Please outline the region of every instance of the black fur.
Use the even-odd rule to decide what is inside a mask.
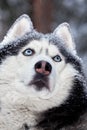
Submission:
[[[69,96],[65,102],[64,100],[64,103],[57,107],[52,108],[47,111],[43,112],[41,116],[38,124],[37,127],[43,128],[45,130],[49,130],[47,129],[54,130],[59,130],[59,129],[67,126],[72,125],[77,122],[81,115],[87,111],[87,97],[85,92],[86,86],[86,82],[82,68],[82,65],[80,59],[79,60],[78,56],[73,55],[61,42],[62,42],[61,40],[55,37],[50,37],[50,39],[49,41],[55,44],[58,48],[62,54],[65,58],[66,64],[68,63],[72,64],[74,68],[78,71],[79,75],[77,77],[77,74],[74,78],[72,89]]]
[[[29,126],[25,123],[24,125],[24,129],[27,130],[29,130]]]
[[[68,63],[72,64],[75,68],[77,70],[82,73],[84,73],[82,71],[82,67],[81,62],[79,57],[78,59],[78,56],[72,54],[71,50],[70,50],[67,48],[66,47],[63,42],[65,41],[63,41],[59,38],[54,36],[53,34],[50,38],[49,36],[49,42],[57,46],[61,53],[65,58],[66,63]]]
[[[35,40],[33,39],[39,40],[41,36],[41,34],[38,35],[38,33],[34,31],[35,32],[27,33],[23,38],[19,39],[15,40],[17,41],[13,41],[4,46],[5,47],[0,48],[0,63],[2,63],[2,59],[3,61],[6,57],[10,56],[13,56],[18,54],[21,48],[28,44],[29,44],[30,41]]]
[[[83,113],[86,112],[87,106],[87,101],[86,96],[84,90],[84,85],[85,83],[81,81],[79,81],[78,77],[75,77],[74,84],[72,87],[73,88],[68,99],[59,107],[55,107],[51,109],[50,109],[47,111],[43,112],[39,120],[39,122],[37,126],[38,127],[43,128],[43,130],[59,130],[59,129],[64,127],[67,126],[71,125],[76,122]]]

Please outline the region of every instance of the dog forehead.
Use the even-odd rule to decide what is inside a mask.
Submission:
[[[32,47],[37,48],[41,48],[45,49],[49,47],[49,41],[45,39],[41,39],[39,40],[34,40],[30,42],[29,46]]]
[[[45,50],[49,52],[50,53],[54,53],[52,52],[58,53],[58,49],[57,46],[51,43],[50,43],[48,39],[42,39],[38,40],[33,40],[23,48],[23,50],[27,48],[30,48],[38,50],[36,51],[41,50]]]

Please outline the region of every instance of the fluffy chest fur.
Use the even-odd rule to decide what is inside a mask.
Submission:
[[[1,107],[0,112],[0,129],[5,130],[10,130],[8,129],[14,130],[18,130],[22,128],[23,126],[24,130],[25,130],[26,125],[26,123],[28,127],[32,126],[36,124],[36,115],[37,113],[33,111],[33,112],[31,111],[29,106],[27,105],[28,101],[28,98],[27,101],[23,99],[25,98],[21,97],[21,95],[19,96],[18,92],[14,92],[14,91],[10,93],[10,90],[7,89],[7,90],[4,89],[4,91],[6,91],[4,94],[2,89],[1,91],[0,100],[1,98],[0,103]],[[3,86],[7,88],[8,86],[9,85],[5,85]],[[31,107],[32,109],[32,105],[31,103]],[[21,98],[18,98],[19,97]]]

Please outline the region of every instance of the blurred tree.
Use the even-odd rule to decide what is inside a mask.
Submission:
[[[53,5],[53,1],[51,0],[32,0],[32,17],[34,24],[38,31],[43,32],[44,33],[52,31],[51,30],[52,16]]]
[[[10,27],[12,24],[16,19],[17,18],[21,15],[25,13],[30,15],[31,11],[31,6],[29,1],[27,0],[0,0],[0,42],[2,40],[4,35],[5,35],[7,31]]]

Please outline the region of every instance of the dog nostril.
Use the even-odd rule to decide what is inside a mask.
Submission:
[[[52,69],[52,66],[47,62],[45,67],[45,71],[48,71],[50,73]]]
[[[41,62],[39,62],[35,65],[35,69],[40,69],[42,65],[41,66]]]

